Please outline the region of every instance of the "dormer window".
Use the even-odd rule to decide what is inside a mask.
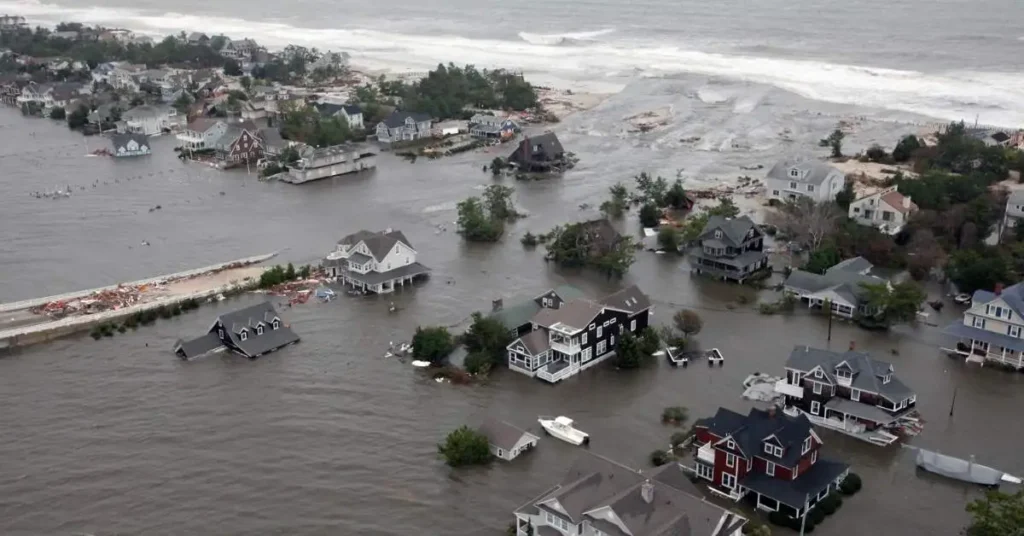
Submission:
[[[891,374],[885,374],[887,375],[883,376],[883,384],[886,384],[890,382],[891,378]]]
[[[798,177],[799,175],[799,174],[798,170],[794,168],[790,170],[790,176],[793,177]]]
[[[240,340],[244,341],[247,340],[248,334],[248,333],[247,329],[243,329],[239,334]]]
[[[256,327],[256,334],[258,335],[262,335],[264,330],[264,328],[262,324],[261,324]]]
[[[815,370],[814,375],[817,378],[822,378],[823,376],[822,370],[819,368]]]
[[[735,448],[735,444],[733,440],[732,439],[728,439],[727,444],[726,443],[727,448],[731,450]]]
[[[720,230],[716,230],[714,234],[715,238],[722,238],[722,231]]]
[[[276,318],[272,321],[272,329],[276,330],[279,329],[280,325],[280,321]]]
[[[783,454],[783,450],[781,446],[773,445],[770,443],[766,442],[764,447],[765,453],[772,455],[776,457],[781,458]]]

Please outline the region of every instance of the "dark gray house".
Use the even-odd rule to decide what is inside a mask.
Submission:
[[[747,520],[706,500],[700,490],[691,482],[678,463],[670,463],[650,471],[634,469],[597,455],[586,453],[580,455],[554,487],[515,510],[515,536],[559,536],[563,535],[612,536],[740,536]]]
[[[299,338],[281,319],[272,305],[267,301],[237,311],[219,316],[206,334],[201,337],[186,341],[180,339],[174,344],[173,352],[183,359],[190,359],[206,353],[226,349],[252,359],[294,343],[299,342]]]
[[[509,155],[508,161],[516,165],[519,170],[527,172],[545,172],[559,169],[565,166],[566,162],[565,152],[562,145],[554,133],[549,132],[537,136],[525,137],[514,152]]]
[[[151,149],[148,141],[148,137],[142,134],[132,133],[126,133],[124,134],[116,134],[112,135],[113,153],[114,157],[128,157],[148,155],[151,154]]]
[[[542,306],[529,321],[529,328],[520,327],[520,336],[507,346],[510,369],[555,384],[605,360],[614,354],[618,337],[627,330],[635,335],[649,326],[652,307],[651,299],[634,285],[596,301],[580,298],[562,302],[552,302],[550,306]]]
[[[689,250],[690,263],[694,272],[729,281],[742,282],[768,268],[768,254],[763,251],[763,233],[748,216],[730,218],[711,216],[697,240],[696,245]]]
[[[568,301],[585,298],[585,294],[577,288],[567,285],[561,285],[553,289],[550,289],[537,296],[514,299],[512,304],[506,306],[503,299],[497,299],[492,302],[492,312],[490,316],[502,322],[509,331],[516,337],[526,334],[532,330],[531,320],[542,308],[550,308],[557,309]]]
[[[380,143],[387,144],[404,141],[409,141],[426,138],[432,136],[432,119],[428,114],[413,112],[407,112],[395,110],[375,127],[377,138]]]

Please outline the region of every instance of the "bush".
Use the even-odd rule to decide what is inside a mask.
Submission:
[[[838,493],[832,492],[818,504],[818,507],[825,515],[830,516],[836,512],[842,506],[842,499]]]
[[[526,247],[532,247],[536,246],[539,242],[538,237],[527,231],[521,239],[522,245]]]
[[[425,360],[435,364],[438,364],[446,358],[454,349],[455,345],[451,335],[446,328],[438,326],[438,327],[417,328],[412,340],[412,350],[414,358]]]
[[[765,525],[752,520],[750,520],[742,529],[743,534],[751,536],[771,536],[771,529]]]
[[[125,324],[122,324],[117,327],[117,329],[118,333],[122,333],[122,334],[126,332],[127,328]]]
[[[682,444],[689,438],[691,434],[687,431],[680,431],[672,434],[670,438],[670,443],[673,448],[675,448]]]
[[[464,361],[464,367],[467,372],[474,375],[479,374],[485,375],[490,372],[493,362],[488,354],[481,352],[475,352],[467,355]]]
[[[769,522],[774,525],[784,527],[791,527],[791,521],[793,518],[782,513],[777,511],[769,513]]]
[[[663,411],[661,418],[663,423],[668,424],[681,425],[688,419],[688,412],[687,408],[680,406],[674,406],[672,407],[666,407]]]
[[[438,444],[438,451],[449,466],[456,467],[468,465],[477,465],[489,463],[492,457],[489,446],[489,439],[479,432],[464,425],[448,434],[443,443]]]
[[[848,496],[856,494],[862,487],[862,482],[860,476],[854,473],[850,473],[841,483],[839,487],[841,493]]]
[[[816,506],[809,511],[807,515],[807,525],[812,523],[815,525],[819,524],[825,520],[826,514],[820,506]]]
[[[170,310],[166,306],[160,305],[156,310],[157,315],[161,318],[166,319],[171,318],[172,315]]]
[[[666,451],[662,450],[654,450],[650,455],[650,460],[651,464],[657,467],[664,465],[670,461],[671,457]]]
[[[866,150],[865,154],[869,161],[879,163],[883,163],[888,159],[888,155],[884,149],[880,145],[875,144],[870,147]]]
[[[661,211],[652,203],[647,203],[641,207],[639,214],[639,219],[642,226],[646,228],[651,228],[659,226],[661,215]]]
[[[56,107],[51,110],[49,117],[55,120],[64,120],[66,117],[66,110],[61,107]]]
[[[180,306],[179,305],[175,305],[171,308],[171,312],[172,316],[178,316],[181,314],[182,310]]]

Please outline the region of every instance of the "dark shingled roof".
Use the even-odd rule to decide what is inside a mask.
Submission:
[[[415,112],[393,111],[388,117],[384,119],[383,123],[389,128],[395,128],[403,126],[405,123],[407,118],[411,118],[418,123],[428,121],[432,118],[428,114]]]
[[[796,346],[785,364],[786,368],[809,372],[820,365],[827,381],[836,384],[835,370],[838,365],[845,362],[854,374],[851,386],[863,391],[880,394],[893,402],[898,403],[914,394],[913,390],[893,375],[887,383],[883,383],[882,377],[889,373],[893,368],[891,363],[874,359],[868,353],[852,351],[841,353],[804,346]]]
[[[715,215],[710,217],[699,238],[703,240],[715,237],[712,233],[717,229],[722,229],[722,238],[728,241],[727,245],[734,247],[739,247],[747,240],[747,236],[751,229],[757,229],[754,223],[747,215],[730,218]]]
[[[807,498],[816,496],[837,480],[848,471],[849,465],[827,459],[821,458],[805,472],[801,472],[795,480],[786,480],[773,477],[763,473],[756,473],[750,474],[739,481],[739,485],[760,493],[794,508],[802,509]]]
[[[564,149],[560,142],[555,134],[550,132],[535,136],[527,137],[522,140],[516,150],[509,156],[509,160],[515,162],[520,162],[532,160],[546,160],[560,158],[564,153]]]
[[[544,327],[550,327],[559,323],[577,329],[586,329],[588,325],[603,309],[601,305],[588,300],[574,300],[563,304],[559,309],[542,308],[533,318],[533,322]]]
[[[621,290],[602,299],[601,302],[608,307],[628,312],[632,315],[651,307],[652,303],[649,297],[641,291],[637,285],[631,285],[631,286]]]
[[[755,455],[771,460],[786,467],[793,467],[802,455],[801,449],[803,441],[811,435],[811,424],[806,416],[790,417],[779,411],[774,414],[754,408],[745,416],[724,408],[720,408],[715,416],[698,420],[694,426],[707,428],[709,432],[721,438],[731,436],[745,458],[751,458]],[[763,442],[773,435],[784,450],[781,458],[777,458],[764,452]]]
[[[113,134],[111,137],[113,145],[115,149],[122,147],[127,147],[127,145],[130,141],[134,141],[139,144],[140,148],[144,146],[149,147],[148,137],[144,135],[135,133],[124,133],[122,134]]]
[[[523,345],[530,355],[536,356],[550,348],[549,340],[546,332],[538,329],[529,332],[518,339]],[[516,341],[514,341],[510,346],[514,346]]]
[[[372,232],[365,230],[361,230],[357,232],[343,237],[338,243],[342,245],[357,245],[360,241],[365,242],[367,247],[373,256],[378,262],[383,260],[396,243],[401,242],[411,249],[414,249],[409,241],[401,231],[392,231]]]
[[[274,318],[280,318],[273,306],[268,302],[262,302],[219,317],[221,323],[225,328],[225,335],[248,357],[255,357],[299,341],[299,337],[281,321],[279,329],[272,329],[271,323]],[[263,335],[257,335],[255,328],[261,320],[265,325]],[[243,328],[249,329],[249,333],[246,340],[242,341],[239,334]]]
[[[478,430],[487,437],[490,443],[496,447],[508,451],[512,450],[514,447],[524,435],[533,435],[505,421],[493,419],[489,419],[480,426]]]
[[[209,332],[200,337],[186,341],[179,339],[175,344],[173,351],[177,354],[180,352],[182,358],[190,359],[213,351],[224,347],[222,343],[215,333]]]

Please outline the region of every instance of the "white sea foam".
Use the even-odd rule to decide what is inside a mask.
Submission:
[[[685,49],[658,42],[644,42],[613,34],[613,29],[549,35],[521,34],[522,41],[472,39],[456,36],[401,35],[366,29],[328,29],[302,28],[279,22],[255,22],[242,19],[174,13],[152,14],[107,8],[71,8],[32,0],[11,2],[0,0],[0,12],[23,15],[36,24],[68,20],[121,26],[145,33],[168,33],[194,30],[255,38],[270,47],[281,47],[289,43],[350,51],[356,63],[367,67],[422,72],[445,60],[482,66],[519,68],[538,77],[584,83],[607,81],[607,72],[632,73],[636,76],[661,76],[688,73],[733,78],[778,87],[815,100],[910,112],[948,120],[978,120],[984,124],[1015,127],[1024,124],[1024,73],[957,72],[927,73],[803,60],[718,54]]]

